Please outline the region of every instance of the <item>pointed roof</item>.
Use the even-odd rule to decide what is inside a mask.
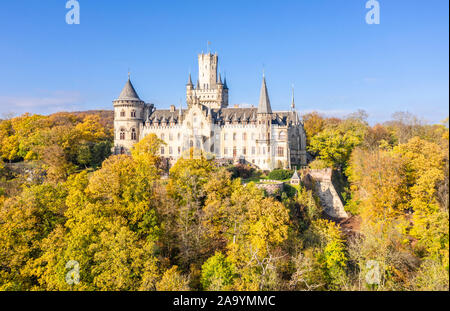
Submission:
[[[141,101],[130,80],[130,78],[129,77],[123,89],[118,98],[118,100],[134,100]]]
[[[191,85],[192,86],[193,85],[191,77],[191,75],[189,72],[189,77],[187,85]]]
[[[260,97],[258,108],[258,113],[272,113],[272,111],[268,94],[265,77],[263,74],[263,79],[261,88]]]
[[[294,88],[292,85],[292,97],[291,108],[294,112],[295,108],[295,104],[294,93]]]
[[[221,84],[222,84],[221,74],[219,72],[218,78],[218,82],[216,83]]]
[[[292,175],[291,179],[295,180],[299,180],[300,178],[298,174],[296,168],[294,171],[293,177]]]
[[[228,89],[226,78],[226,75],[224,78],[223,86],[224,84],[224,89]]]

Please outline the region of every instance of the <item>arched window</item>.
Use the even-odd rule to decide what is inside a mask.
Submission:
[[[131,139],[133,140],[137,140],[137,134],[135,129],[133,128],[131,131]]]
[[[165,139],[165,135],[163,132],[161,135],[161,140],[164,140]]]
[[[120,117],[125,117],[125,110],[122,109],[120,113]]]
[[[125,130],[124,129],[120,129],[120,140],[125,140]]]
[[[286,138],[286,132],[285,131],[281,131],[279,134],[279,140],[285,140]]]
[[[279,146],[277,150],[277,156],[280,157],[284,157],[284,148]]]
[[[136,110],[132,110],[131,113],[131,117],[136,117]]]

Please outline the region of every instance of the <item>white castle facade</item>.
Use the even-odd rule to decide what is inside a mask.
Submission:
[[[263,78],[258,107],[244,108],[236,107],[228,108],[228,89],[226,80],[222,81],[220,73],[218,75],[218,54],[203,53],[198,56],[199,74],[195,87],[190,76],[186,88],[187,109],[177,108],[173,105],[168,109],[157,109],[152,103],[146,103],[140,99],[129,78],[118,98],[113,101],[114,109],[114,154],[129,153],[134,144],[150,133],[155,134],[166,143],[161,147],[160,154],[172,164],[179,158],[186,155],[192,149],[214,157],[219,161],[236,162],[251,164],[263,170],[306,166],[306,137],[303,125],[295,111],[294,97],[288,111],[272,111],[264,75]]]

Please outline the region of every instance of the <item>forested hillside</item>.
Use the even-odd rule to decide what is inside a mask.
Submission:
[[[346,233],[335,221],[325,219],[318,198],[304,186],[289,186],[279,195],[268,195],[251,181],[264,174],[248,167],[219,167],[211,160],[201,157],[182,158],[170,169],[168,178],[158,154],[162,141],[152,134],[135,145],[131,155],[111,155],[112,138],[112,113],[101,111],[59,114],[47,116],[26,115],[0,121],[0,290],[357,290],[449,290],[449,141],[448,118],[443,124],[427,125],[408,113],[396,113],[390,122],[369,126],[364,112],[360,111],[342,119],[325,117],[313,112],[304,116],[309,152],[313,159],[310,168],[333,168],[341,178],[339,186],[346,210],[361,223],[357,232]]]

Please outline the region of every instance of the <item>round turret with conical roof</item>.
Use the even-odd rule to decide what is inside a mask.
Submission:
[[[145,107],[146,107],[145,102],[140,99],[129,77],[118,98],[113,101],[114,109],[114,127],[115,131],[114,136],[114,154],[128,154],[133,144],[139,140],[142,124],[144,123]]]

